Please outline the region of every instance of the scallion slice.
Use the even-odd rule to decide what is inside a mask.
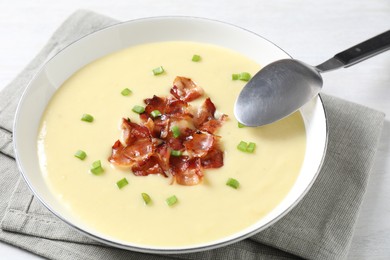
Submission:
[[[73,155],[76,157],[80,159],[80,160],[84,160],[85,159],[87,155],[84,151],[80,150],[79,150]]]
[[[161,66],[158,67],[154,69],[153,70],[153,74],[155,75],[159,75],[163,73],[164,72],[164,68]]]
[[[241,72],[239,75],[239,80],[245,81],[249,81],[251,78],[251,77],[250,73],[246,72]]]
[[[90,171],[95,175],[101,175],[104,171],[104,170],[101,165],[101,161],[99,160],[94,162],[93,161]]]
[[[135,105],[132,109],[133,112],[140,114],[144,112],[145,110],[145,108],[143,106]]]
[[[232,74],[232,80],[234,80],[249,81],[251,78],[251,74],[247,72],[242,72],[238,74]]]
[[[131,94],[133,92],[128,88],[126,88],[122,90],[121,93],[123,96],[127,96]]]
[[[201,59],[200,55],[195,55],[197,54],[193,55],[192,60],[194,62],[199,62]]]
[[[121,189],[125,186],[128,185],[128,182],[126,178],[122,178],[124,179],[119,180],[116,184],[119,189]]]
[[[94,168],[101,167],[101,161],[100,160],[96,160],[98,161],[94,161],[92,164],[93,169]]]
[[[169,153],[173,156],[176,156],[177,157],[182,155],[182,152],[178,150],[171,150],[171,153]]]
[[[166,202],[168,206],[172,206],[176,204],[178,201],[177,197],[174,195],[166,199]]]
[[[232,178],[229,178],[226,183],[226,185],[231,187],[235,189],[238,189],[239,185],[239,183],[236,179]]]
[[[177,138],[179,137],[181,133],[180,134],[180,130],[179,127],[175,125],[175,126],[172,127],[171,130],[173,134],[174,137]]]
[[[232,74],[232,80],[238,80],[239,78],[239,74]]]
[[[247,147],[246,150],[248,153],[253,153],[256,147],[256,144],[252,142],[250,142]]]
[[[242,141],[238,144],[237,149],[241,151],[246,152],[247,146],[248,144],[246,142]]]
[[[159,110],[155,110],[151,112],[150,115],[154,118],[158,117],[162,115],[160,111]]]
[[[92,115],[88,114],[83,114],[81,120],[87,122],[93,122],[94,119]]]
[[[146,193],[141,193],[142,198],[147,206],[149,203],[150,205],[151,201],[152,201],[150,196]]]
[[[245,126],[245,125],[239,122],[238,123],[238,128],[244,128]]]
[[[252,153],[255,151],[256,145],[255,143],[251,142],[247,143],[243,141],[242,141],[238,144],[237,149],[243,152]]]

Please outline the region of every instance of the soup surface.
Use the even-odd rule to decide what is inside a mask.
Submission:
[[[42,118],[38,141],[38,154],[41,168],[48,185],[61,202],[81,221],[90,228],[113,238],[141,245],[166,246],[180,246],[209,242],[237,232],[255,223],[278,205],[292,187],[299,173],[304,157],[306,142],[304,122],[299,112],[273,124],[257,128],[239,128],[233,113],[234,102],[245,82],[240,80],[232,80],[232,74],[243,72],[254,74],[260,69],[260,65],[236,52],[213,45],[189,42],[163,42],[135,46],[110,54],[91,63],[79,70],[60,87],[51,100]],[[108,160],[113,143],[120,138],[122,118],[129,118],[134,122],[140,122],[139,115],[131,111],[134,105],[144,105],[143,100],[154,95],[168,96],[175,76],[189,77],[205,90],[205,97],[210,97],[219,113],[228,114],[228,119],[218,131],[224,155],[224,166],[217,169],[206,169],[201,183],[195,186],[171,185],[169,179],[159,175],[135,176],[130,170],[112,166]],[[240,141],[256,143],[256,150],[252,153],[246,153],[236,149]],[[90,172],[91,163],[100,159],[105,173],[97,176]],[[237,190],[225,184],[230,177],[238,180],[240,185]],[[84,150],[88,155],[83,161],[73,156],[77,150]],[[79,120],[85,112],[95,117],[92,123]],[[165,199],[173,195],[179,200],[174,206],[168,206]],[[148,193],[153,202],[146,206],[140,193]],[[154,76],[152,70],[162,65],[166,72]],[[125,177],[129,184],[119,189],[116,182]],[[131,89],[132,93],[126,97],[120,94],[125,87]],[[201,55],[201,60],[197,62],[191,60],[194,54]],[[191,102],[195,106],[200,105],[204,98]]]

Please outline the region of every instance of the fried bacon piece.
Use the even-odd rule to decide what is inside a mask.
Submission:
[[[183,77],[178,77],[180,76],[176,77],[173,83],[173,87],[171,89],[170,93],[178,99],[187,102],[194,100],[203,95],[204,92],[202,88],[198,86],[189,78]]]
[[[167,105],[165,110],[165,114],[173,116],[187,115],[190,116],[190,115],[188,112],[188,107],[189,107],[188,103],[182,100],[176,99],[168,99]]]
[[[138,161],[132,165],[131,169],[134,174],[138,176],[146,176],[150,174],[160,174],[166,176],[170,169],[169,161],[170,159],[170,152],[167,146],[163,143],[156,147],[155,152],[148,157]]]
[[[204,102],[201,107],[199,107],[194,119],[194,123],[196,127],[199,127],[206,122],[210,120],[215,119],[215,116],[216,108],[214,104],[209,97]]]
[[[223,154],[222,150],[218,149],[218,147],[213,147],[205,156],[201,158],[201,166],[206,169],[211,168],[219,168],[223,166]]]
[[[224,114],[218,119],[215,118],[216,107],[209,97],[204,102],[201,107],[199,107],[197,112],[193,119],[194,124],[199,130],[208,132],[212,134],[214,133],[222,126],[223,122],[227,120],[227,115]]]
[[[206,155],[213,146],[216,141],[216,136],[213,135],[206,132],[196,132],[188,140],[184,142],[184,145],[189,154],[195,157],[202,157]]]
[[[137,176],[146,176],[150,174],[160,174],[165,175],[164,171],[163,170],[160,166],[155,156],[152,156],[148,158],[147,159],[134,164],[131,168],[132,172]]]
[[[198,184],[203,176],[203,174],[201,170],[201,165],[200,158],[196,158],[196,157],[191,158],[188,156],[182,156],[178,157],[172,157],[171,161],[172,169],[172,173],[175,178],[175,179],[178,184],[185,185],[189,186]]]
[[[191,120],[193,116],[187,111],[189,106],[187,102],[182,101],[175,98],[173,99],[159,97],[154,95],[153,98],[143,100],[146,103],[145,112],[140,115],[141,120],[143,121],[145,126],[149,129],[153,137],[160,138],[166,138],[168,134],[169,129],[170,121]],[[151,116],[152,111],[154,111],[157,110],[163,115],[160,117],[155,118]]]
[[[146,122],[150,118],[154,119],[150,115],[152,111],[157,110],[161,112],[165,117],[179,117],[187,116],[192,117],[188,110],[189,110],[189,106],[187,102],[174,98],[162,98],[154,95],[153,98],[145,99],[144,101],[146,105],[145,112],[141,114],[141,119]]]
[[[196,111],[187,103],[203,95],[203,90],[194,83],[191,79],[183,77],[176,77],[171,90],[172,96],[165,97],[154,96],[144,100],[146,105],[145,112],[140,114],[141,124],[134,123],[127,119],[122,119],[122,138],[114,143],[109,161],[116,165],[129,168],[136,176],[146,176],[150,174],[158,174],[168,177],[172,177],[172,180],[181,185],[195,185],[202,181],[204,169],[223,167],[223,152],[219,146],[220,138],[214,134],[227,119],[227,115],[222,115],[219,119],[215,118],[216,107],[208,97]],[[170,155],[172,150],[181,151],[184,155],[176,156]],[[154,117],[150,114],[157,109],[162,116]],[[179,135],[176,133],[179,128]],[[175,133],[172,128],[176,128]]]
[[[133,161],[129,158],[125,156],[124,151],[125,146],[119,141],[121,140],[117,140],[112,147],[112,153],[108,160],[112,163],[113,163],[120,166],[131,166],[133,163]]]
[[[167,104],[167,98],[165,98],[159,97],[155,95],[151,98],[145,99],[144,102],[146,105],[144,114],[145,113],[146,115],[150,115],[151,112],[155,110],[159,110],[163,115],[165,113],[165,109]]]
[[[127,145],[131,145],[138,139],[146,138],[150,138],[150,133],[148,128],[144,126],[139,125],[130,121],[129,119],[124,119],[123,117],[121,126],[122,132],[122,137],[123,143]]]
[[[154,147],[150,134],[149,130],[145,126],[141,126],[128,120],[123,118],[121,126],[122,132],[122,142],[119,140],[116,141],[112,147],[112,154],[109,158],[109,161],[118,165],[124,166],[128,166],[132,164],[132,162],[137,161],[141,159],[149,157],[153,151]]]

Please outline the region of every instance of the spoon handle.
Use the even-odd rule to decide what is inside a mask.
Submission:
[[[364,60],[374,56],[380,53],[390,49],[390,30],[385,32],[367,40],[352,47],[333,56],[344,64],[343,68],[344,67],[348,67],[353,65]]]

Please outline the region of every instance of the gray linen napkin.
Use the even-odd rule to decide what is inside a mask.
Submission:
[[[36,198],[32,195],[17,169],[12,148],[12,124],[18,100],[27,84],[45,60],[73,41],[100,28],[116,23],[115,20],[87,11],[78,11],[65,21],[34,60],[1,92],[0,99],[0,216],[1,221],[0,239],[6,242],[51,259],[170,259],[174,258],[193,259],[342,259],[347,254],[357,216],[367,184],[370,171],[384,119],[384,114],[362,106],[333,97],[322,95],[327,114],[329,129],[329,144],[323,167],[311,190],[293,210],[272,226],[250,238],[223,248],[198,253],[166,256],[138,253],[110,247],[94,241],[75,231],[46,210]]]

